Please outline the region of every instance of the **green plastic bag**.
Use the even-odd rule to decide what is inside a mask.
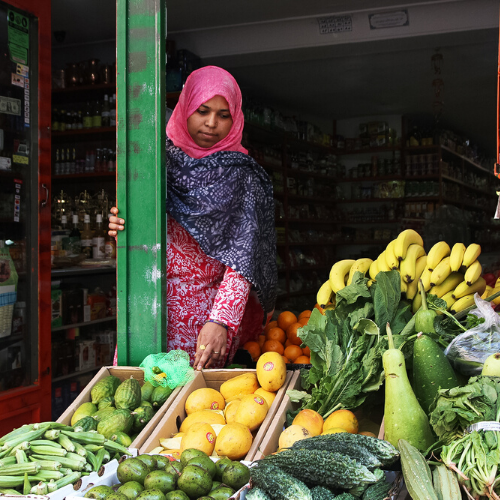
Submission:
[[[175,389],[176,387],[186,385],[194,376],[194,371],[190,364],[189,354],[181,350],[173,350],[167,353],[152,354],[146,357],[139,366],[143,368],[145,381],[149,381],[154,387],[160,386]]]

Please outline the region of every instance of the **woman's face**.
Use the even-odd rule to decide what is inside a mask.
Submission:
[[[192,138],[197,145],[204,148],[210,148],[223,139],[228,135],[233,123],[228,104],[225,98],[217,95],[199,106],[197,110],[187,119],[187,129]]]

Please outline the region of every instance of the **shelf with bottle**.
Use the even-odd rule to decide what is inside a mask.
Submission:
[[[99,83],[101,84],[89,85],[70,86],[62,88],[52,87],[52,95],[65,94],[76,94],[87,93],[91,92],[94,93],[100,91],[107,91],[110,93],[115,93],[116,87],[115,83]]]
[[[52,333],[53,332],[61,331],[76,328],[84,327],[107,322],[116,321],[116,316],[107,316],[107,317],[89,321],[59,326],[51,329]]]
[[[102,367],[103,366],[94,366],[96,367],[92,367],[82,370],[73,372],[53,378],[52,379],[52,384],[60,382],[65,380],[77,378],[92,373],[99,371]]]
[[[109,147],[103,147],[103,143],[99,142],[100,147],[95,147],[97,143],[85,144],[74,144],[70,147],[58,147],[54,148],[55,157],[53,161],[53,166],[52,173],[54,178],[86,177],[91,177],[95,175],[103,176],[108,175],[111,180],[116,174],[116,149]]]

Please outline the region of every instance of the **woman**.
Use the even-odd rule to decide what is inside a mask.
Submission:
[[[272,314],[276,295],[277,274],[275,249],[274,206],[271,181],[266,173],[248,154],[241,144],[244,122],[241,93],[235,79],[226,71],[218,67],[208,66],[193,72],[188,78],[167,126],[166,164],[167,168],[167,346],[168,350],[181,349],[188,352],[195,368],[220,367],[231,361],[238,347],[250,340],[255,340]],[[109,234],[115,237],[117,230],[124,230],[124,220],[110,216]],[[115,208],[111,211],[116,215],[119,211]]]

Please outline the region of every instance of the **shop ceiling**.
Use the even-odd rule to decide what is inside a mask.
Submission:
[[[438,48],[445,58],[441,77],[444,82],[443,97],[445,104],[444,121],[477,141],[492,155],[496,136],[496,96],[499,0],[442,0],[438,1],[364,0],[220,0],[213,2],[198,0],[167,0],[167,21],[168,37],[176,41],[177,48],[185,48],[201,56],[204,63],[221,65],[233,73],[245,92],[286,111],[293,111],[307,118],[315,117],[326,125],[331,119],[384,114],[410,114],[431,113],[434,96],[431,57]],[[52,0],[52,31],[65,31],[65,40],[61,45],[54,41],[54,48],[73,47],[98,41],[112,43],[115,35],[115,0]],[[370,24],[370,15],[403,12],[409,16],[405,26],[374,29]],[[318,19],[344,15],[351,16],[352,31],[321,34]]]

